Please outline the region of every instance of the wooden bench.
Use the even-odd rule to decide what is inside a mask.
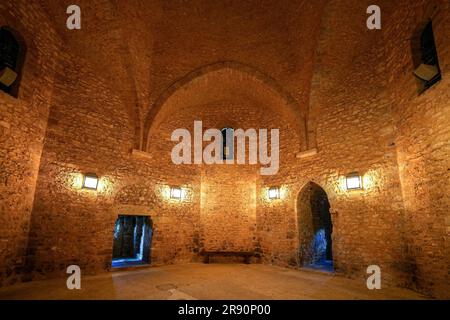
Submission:
[[[210,263],[210,257],[213,256],[234,257],[243,257],[244,259],[244,263],[249,264],[250,262],[250,258],[256,255],[255,254],[254,252],[238,251],[202,251],[200,254],[205,257],[204,258],[204,263]]]

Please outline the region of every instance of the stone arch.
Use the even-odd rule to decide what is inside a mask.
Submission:
[[[143,139],[142,148],[144,151],[148,151],[149,143],[149,132],[156,117],[163,107],[167,100],[179,90],[194,80],[210,73],[224,69],[230,69],[251,77],[260,82],[278,94],[286,103],[290,110],[295,113],[302,129],[300,133],[302,143],[301,148],[306,150],[306,122],[305,117],[302,113],[298,103],[282,86],[278,84],[276,80],[253,67],[233,61],[224,61],[207,65],[190,72],[183,77],[177,80],[162,93],[152,106],[144,121],[143,132]]]
[[[299,259],[299,266],[304,267],[310,267],[319,268],[331,271],[333,266],[333,250],[332,241],[333,223],[330,210],[330,205],[327,193],[322,187],[314,182],[310,181],[304,185],[302,189],[298,193],[296,202],[299,249],[298,255]]]

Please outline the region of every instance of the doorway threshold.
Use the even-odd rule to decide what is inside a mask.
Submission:
[[[149,266],[151,265],[147,262],[143,261],[139,259],[129,258],[125,258],[127,259],[116,259],[112,260],[112,264],[111,265],[113,269],[115,269],[133,267]]]
[[[334,273],[334,269],[333,264],[331,260],[326,260],[318,263],[306,265],[301,268],[303,269],[312,271],[316,271],[324,273]]]

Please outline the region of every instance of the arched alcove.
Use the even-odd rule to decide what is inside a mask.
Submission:
[[[172,101],[177,99],[180,100],[179,93],[189,91],[193,84],[204,83],[204,93],[197,92],[195,97],[191,96],[188,100],[185,95],[183,98],[189,101],[193,98],[198,102],[202,97],[209,96],[208,100],[219,100],[221,95],[219,92],[215,98],[207,90],[212,87],[221,88],[221,86],[226,87],[229,83],[233,83],[235,87],[229,87],[221,90],[230,94],[235,94],[239,95],[246,94],[257,100],[264,101],[257,95],[266,91],[273,98],[268,100],[273,102],[274,97],[283,102],[274,104],[277,108],[272,108],[271,112],[285,116],[287,121],[291,122],[297,133],[301,138],[301,142],[298,147],[300,149],[306,149],[306,129],[305,118],[296,100],[286,91],[271,77],[250,66],[231,61],[225,61],[212,64],[194,70],[175,82],[163,93],[151,107],[144,123],[143,142],[143,149],[148,151],[151,143],[149,138],[152,128],[158,125],[158,120],[168,112],[166,107]],[[217,75],[223,75],[225,72],[230,82],[221,84],[218,80]]]
[[[297,202],[297,206],[299,245],[299,263],[301,267],[311,268],[332,271],[333,267],[332,236],[333,226],[330,211],[330,206],[326,192],[317,184],[313,182],[309,182],[303,188],[298,195]]]
[[[147,151],[153,158],[158,159],[158,164],[164,167],[168,177],[173,177],[174,172],[199,184],[200,196],[200,221],[202,233],[201,249],[207,250],[250,251],[255,250],[256,228],[256,209],[257,205],[256,184],[260,176],[260,168],[270,165],[249,164],[249,155],[247,151],[245,164],[218,164],[195,166],[175,165],[170,157],[173,147],[179,142],[171,141],[171,133],[178,129],[187,129],[193,139],[194,133],[194,121],[202,121],[204,131],[213,128],[220,130],[224,128],[243,129],[253,129],[257,132],[261,129],[279,129],[279,142],[280,170],[286,170],[304,144],[304,124],[299,112],[285,95],[254,75],[226,65],[220,67],[196,76],[173,92],[165,101],[151,123],[148,133]],[[250,139],[246,139],[246,151],[250,150],[247,143]],[[203,143],[203,148],[209,145],[208,141]],[[273,140],[269,131],[269,143]]]

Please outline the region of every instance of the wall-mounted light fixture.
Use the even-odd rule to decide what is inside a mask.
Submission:
[[[362,177],[356,172],[351,172],[353,173],[349,173],[346,177],[346,186],[347,190],[359,190],[363,188],[362,181]]]
[[[83,180],[83,184],[82,186],[84,189],[97,190],[99,178],[98,177],[95,173],[87,173],[86,175],[85,173]]]
[[[272,187],[268,189],[268,196],[270,200],[273,200],[280,199],[280,188],[278,187]]]
[[[185,192],[181,187],[171,187],[170,190],[170,198],[173,199],[178,200],[182,200],[184,198]]]

